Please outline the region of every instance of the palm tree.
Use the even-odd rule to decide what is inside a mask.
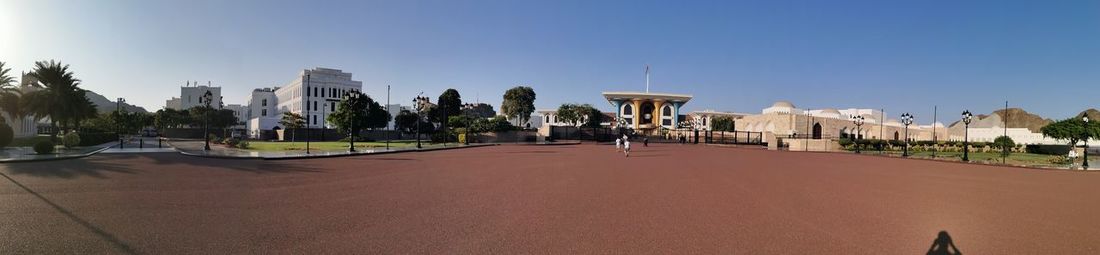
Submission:
[[[52,60],[47,62],[41,61],[35,63],[34,71],[29,75],[36,80],[31,85],[42,89],[25,94],[24,99],[26,112],[33,114],[38,118],[49,117],[54,131],[51,135],[56,138],[59,125],[63,128],[76,128],[81,120],[90,118],[95,116],[95,106],[85,95],[85,90],[79,88],[80,80],[75,78],[68,66]]]
[[[7,113],[9,118],[13,120],[18,119],[25,116],[24,112],[21,106],[21,91],[13,85],[15,80],[10,74],[11,68],[5,68],[5,63],[0,61],[0,111]],[[0,121],[6,121],[6,119],[0,118]]]

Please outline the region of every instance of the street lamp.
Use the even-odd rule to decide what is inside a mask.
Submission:
[[[210,111],[212,110],[211,103],[213,95],[211,91],[207,90],[201,97],[200,99],[204,106],[205,107],[204,112],[204,132],[203,134],[205,143],[204,144],[204,151],[208,151],[211,150],[209,143],[210,143],[209,134]]]
[[[855,141],[856,152],[857,154],[861,153],[860,148],[861,147],[858,140],[860,139],[861,131],[861,126],[865,123],[865,119],[863,116],[851,115],[851,118],[853,122],[857,127],[857,131],[855,136],[856,137],[852,140]]]
[[[311,134],[310,130],[311,126],[310,123],[312,117],[310,113],[311,111],[316,111],[316,109],[312,109],[310,107],[311,103],[310,98],[312,93],[309,86],[311,82],[311,73],[307,72],[306,75],[306,83],[302,86],[305,91],[305,102],[306,132],[306,149],[305,153],[310,155],[310,144]]]
[[[417,116],[416,125],[416,132],[417,146],[416,144],[417,149],[422,148],[421,141],[420,127],[421,117],[421,111],[423,107],[421,100],[427,100],[427,97],[422,96],[424,92],[420,92],[413,100],[414,107],[416,108],[416,118]]]
[[[119,143],[119,148],[122,149],[124,148],[122,133],[122,125],[121,118],[122,120],[121,104],[125,102],[125,99],[120,97],[116,102],[116,113],[117,117],[115,121],[116,125],[117,135]]]
[[[962,114],[962,120],[964,124],[964,149],[963,162],[969,162],[968,155],[968,149],[969,145],[968,136],[968,127],[971,122],[972,118],[972,114],[968,110],[964,110]]]
[[[358,92],[351,91],[346,93],[345,94],[343,99],[349,103],[345,104],[353,109],[346,109],[351,111],[351,122],[349,132],[349,152],[356,152],[354,144],[356,132],[355,127],[355,122],[357,122],[357,118],[358,112],[354,107],[360,102],[358,102],[360,95]]]
[[[909,140],[908,133],[908,126],[912,124],[914,118],[913,114],[905,113],[901,115],[902,121],[902,123],[905,127],[905,134],[904,138],[905,140],[905,144],[903,148],[903,157],[907,157],[909,156],[908,151]]]
[[[1087,157],[1088,155],[1088,136],[1086,136],[1084,140],[1084,146],[1083,161],[1082,166],[1083,170],[1087,170],[1089,166]],[[1089,119],[1087,115],[1082,115],[1082,119],[1086,127],[1085,132],[1088,132],[1088,127]]]

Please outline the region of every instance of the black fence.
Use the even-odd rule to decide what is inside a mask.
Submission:
[[[702,138],[703,142],[710,144],[735,144],[758,145],[762,145],[766,143],[762,132],[734,131],[709,131],[705,133],[705,137]]]
[[[605,127],[578,127],[556,126],[550,126],[550,140],[574,140],[585,141],[608,142],[614,141],[615,137],[622,135],[614,129]]]

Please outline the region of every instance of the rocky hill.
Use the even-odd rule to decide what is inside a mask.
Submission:
[[[1090,121],[1093,120],[1100,121],[1100,110],[1090,108],[1076,115],[1076,118],[1079,118],[1087,114],[1088,118],[1089,117]]]
[[[1008,128],[1028,128],[1030,131],[1038,133],[1043,126],[1053,122],[1053,120],[1047,119],[1041,116],[1029,113],[1022,109],[1018,108],[1008,108],[1007,111],[1008,122],[1007,124]],[[1003,109],[992,112],[1004,120],[1006,111],[1007,110]]]
[[[117,106],[115,102],[108,99],[104,96],[99,94],[92,91],[88,91],[84,94],[90,101],[96,105],[98,112],[102,113],[106,112],[115,111]],[[139,106],[135,106],[124,102],[121,107],[126,111],[131,112],[137,112],[148,113],[147,110]]]
[[[1041,116],[1029,113],[1022,109],[1018,108],[1007,108],[1007,115],[1008,119],[1007,128],[1026,128],[1033,132],[1039,132],[1042,127],[1054,121],[1044,118]],[[970,126],[977,128],[986,128],[994,126],[1002,126],[1006,111],[1005,109],[997,110],[990,114],[981,114],[975,115],[973,120]],[[961,121],[956,121],[948,126],[953,127],[958,125],[962,125]]]

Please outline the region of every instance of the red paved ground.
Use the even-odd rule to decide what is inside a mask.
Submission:
[[[464,254],[568,253],[925,254],[940,230],[947,230],[961,251],[970,254],[1100,254],[1100,173],[1022,169],[852,155],[770,151],[699,146],[660,145],[637,149],[630,159],[614,152],[612,146],[573,146],[502,146],[448,151],[290,161],[270,161],[201,159],[172,154],[102,155],[80,160],[0,165],[0,212],[0,253],[409,253]]]

